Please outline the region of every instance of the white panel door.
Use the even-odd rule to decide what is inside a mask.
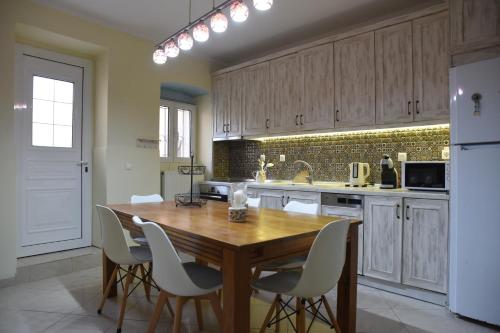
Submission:
[[[500,58],[496,58],[477,63],[470,64],[450,69],[451,122],[451,144],[485,143],[492,142],[500,142]]]
[[[83,238],[82,217],[82,173],[88,172],[88,166],[82,162],[82,106],[83,68],[43,59],[29,55],[23,55],[22,95],[27,107],[20,115],[20,175],[19,179],[20,217],[20,256],[30,255],[61,250],[80,246]]]

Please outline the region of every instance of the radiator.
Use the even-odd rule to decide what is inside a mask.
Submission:
[[[179,174],[177,170],[173,171],[165,171],[161,172],[161,193],[165,201],[166,200],[174,200],[174,195],[180,193],[188,193],[190,185],[190,175],[183,175]],[[199,183],[204,181],[204,175],[194,175],[193,178],[193,184],[194,192],[199,192]]]

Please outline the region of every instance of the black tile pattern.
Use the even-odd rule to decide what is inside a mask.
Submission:
[[[388,130],[379,132],[360,132],[330,135],[321,135],[310,137],[297,137],[269,139],[265,141],[248,141],[218,142],[214,143],[214,177],[252,177],[252,172],[258,169],[257,160],[261,154],[265,154],[267,161],[273,162],[276,166],[271,169],[268,178],[273,179],[291,179],[295,172],[292,162],[298,159],[304,160],[311,164],[314,170],[314,180],[329,181],[348,181],[349,177],[348,164],[355,161],[371,163],[371,181],[380,182],[380,168],[379,163],[383,154],[388,154],[397,162],[397,152],[406,152],[409,160],[440,160],[442,148],[449,145],[449,129],[446,127],[430,128]],[[279,154],[286,154],[286,162],[279,162]],[[399,171],[399,163],[396,163]]]

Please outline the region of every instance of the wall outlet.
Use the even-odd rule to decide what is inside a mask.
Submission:
[[[286,158],[285,159],[285,155],[280,155],[280,162],[285,162]]]
[[[441,152],[441,158],[444,160],[449,160],[450,158],[450,151],[449,146],[446,146],[445,148],[444,146]]]
[[[401,152],[399,153],[398,154],[398,161],[401,162],[407,161],[407,153],[405,152]]]

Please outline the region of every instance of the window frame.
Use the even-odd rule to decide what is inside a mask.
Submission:
[[[162,99],[160,99],[160,103],[158,107],[158,126],[160,125],[160,107],[168,107],[168,136],[167,153],[168,157],[160,157],[161,162],[176,163],[185,163],[190,162],[190,158],[177,157],[177,150],[176,148],[179,136],[177,125],[177,119],[178,109],[187,110],[191,112],[190,133],[191,134],[190,141],[191,151],[196,153],[196,111],[197,109],[195,105]],[[158,127],[158,135],[160,136],[159,129]],[[160,151],[158,147],[158,155]]]

